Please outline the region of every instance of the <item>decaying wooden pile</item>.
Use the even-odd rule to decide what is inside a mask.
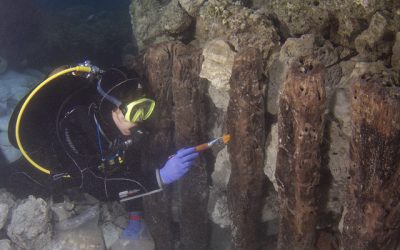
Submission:
[[[280,214],[278,249],[312,249],[315,243],[318,208],[317,201],[321,162],[321,145],[324,127],[324,116],[326,97],[324,86],[323,66],[316,61],[309,58],[292,63],[286,78],[281,88],[278,123],[279,143],[277,162],[276,177],[278,185],[278,194]]]
[[[156,169],[164,164],[169,155],[173,154],[174,144],[174,120],[172,114],[173,110],[172,87],[172,59],[171,52],[175,44],[168,45],[161,45],[151,48],[146,55],[146,73],[149,89],[154,95],[154,97],[157,102],[157,110],[154,115],[154,119],[150,120],[149,129],[152,135],[148,141],[147,148],[143,150],[142,165],[148,167]],[[173,249],[174,245],[174,237],[172,228],[173,222],[171,207],[172,201],[172,191],[170,186],[162,192],[144,198],[145,215],[147,223],[154,237],[156,249]]]
[[[400,88],[380,77],[361,78],[352,83],[352,126],[350,178],[342,234],[334,230],[328,238],[321,235],[317,228],[320,213],[321,197],[326,195],[320,187],[322,158],[321,147],[325,130],[326,95],[324,83],[325,68],[312,57],[294,60],[281,87],[278,121],[279,135],[276,176],[278,184],[278,198],[280,218],[277,249],[329,249],[338,248],[337,244],[330,244],[330,239],[341,238],[341,249],[395,249],[399,245],[400,217],[400,192],[397,186],[400,180],[400,111]],[[260,55],[256,49],[246,49],[236,55],[230,83],[231,91],[226,123],[232,139],[228,147],[232,169],[228,189],[228,199],[229,211],[232,222],[232,249],[271,249],[262,244],[265,238],[261,226],[261,215],[265,193],[263,186],[267,181],[263,172],[265,156],[265,142],[269,132],[266,116],[266,103],[267,83],[262,76]],[[173,42],[155,45],[146,53],[144,66],[150,89],[158,103],[157,111],[149,126],[152,135],[145,150],[144,166],[155,168],[160,167],[176,149],[207,141],[207,122],[209,118],[207,98],[207,82],[199,77],[202,61],[201,49]],[[175,242],[180,241],[179,249],[209,249],[210,233],[207,210],[209,186],[208,180],[210,167],[202,155],[187,176],[177,183],[165,188],[164,192],[145,198],[146,217],[156,243],[156,249],[176,249]]]
[[[151,135],[144,159],[143,166],[155,168],[160,168],[170,156],[179,148],[192,146],[207,140],[205,136],[207,124],[206,101],[206,82],[199,77],[202,60],[201,50],[178,43],[163,43],[152,48],[146,55],[146,73],[150,90],[154,95],[157,102],[157,111],[153,120],[150,124]],[[164,192],[145,198],[146,217],[156,242],[156,249],[175,249],[174,242],[178,239],[181,244],[180,249],[208,249],[208,216],[207,212],[208,194],[208,187],[206,167],[206,160],[200,156],[192,170],[183,179],[176,184],[165,188]],[[179,206],[178,220],[173,220],[172,200]]]
[[[176,147],[179,148],[192,146],[206,140],[207,126],[207,118],[205,95],[207,89],[205,80],[201,80],[199,76],[201,68],[202,58],[202,51],[193,47],[180,45],[175,51],[176,56],[173,64],[172,87],[173,100],[174,104],[175,136]],[[208,197],[208,187],[206,165],[206,161],[202,155],[195,163],[191,170],[179,183],[180,211],[179,215],[180,227],[180,241],[182,249],[195,249],[204,250],[208,249],[208,215],[207,211]]]
[[[242,52],[237,55],[234,62],[230,84],[231,88],[227,122],[228,130],[231,135],[232,140],[228,146],[228,150],[232,167],[228,191],[228,202],[234,229],[233,236],[232,249],[260,249],[261,238],[260,221],[263,204],[263,192],[262,187],[266,180],[263,172],[266,134],[265,127],[266,95],[267,88],[265,80],[262,77],[262,66],[260,53],[255,49],[249,49]]]
[[[390,80],[378,75],[371,76],[365,75],[352,83],[352,135],[350,153],[351,158],[349,191],[347,200],[347,211],[345,215],[343,229],[343,240],[342,245],[347,249],[398,249],[400,241],[400,190],[398,186],[400,182],[400,88]]]

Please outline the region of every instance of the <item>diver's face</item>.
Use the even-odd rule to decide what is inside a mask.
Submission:
[[[120,109],[116,109],[112,111],[112,117],[114,122],[120,131],[123,135],[127,136],[131,135],[131,131],[130,129],[137,126],[137,123],[133,123],[126,120],[121,110]]]

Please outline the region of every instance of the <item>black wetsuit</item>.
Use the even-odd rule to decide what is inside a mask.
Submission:
[[[53,193],[68,189],[68,187],[77,187],[100,200],[120,200],[128,197],[137,198],[160,191],[162,187],[157,169],[147,169],[140,164],[141,146],[136,143],[127,147],[121,147],[129,138],[122,136],[112,120],[110,105],[108,109],[102,109],[102,116],[96,105],[99,101],[94,84],[84,78],[69,76],[57,80],[42,90],[25,111],[20,128],[20,134],[24,147],[30,157],[50,171],[50,175],[40,171],[27,162],[24,158],[8,166],[0,168],[1,175],[4,180],[1,184],[23,194]],[[9,132],[9,140],[16,147],[15,130],[16,117],[23,101],[21,101],[16,108],[10,121]],[[41,192],[33,192],[36,188]]]
[[[127,145],[133,138],[123,136],[119,131],[113,122],[106,124],[100,115],[95,105],[94,105],[84,106],[79,105],[70,107],[61,118],[58,123],[58,139],[63,150],[60,150],[57,156],[63,168],[72,178],[74,185],[78,186],[90,194],[101,200],[118,200],[129,197],[137,198],[163,190],[159,176],[158,169],[154,170],[147,170],[142,168],[140,164],[140,145]]]

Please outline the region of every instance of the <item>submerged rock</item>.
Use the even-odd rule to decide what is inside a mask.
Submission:
[[[14,195],[9,192],[5,189],[0,189],[0,203],[2,203],[6,204],[11,208],[13,208],[14,207],[16,203],[16,199]]]
[[[55,235],[51,248],[53,250],[76,249],[82,249],[105,250],[104,242],[101,230],[98,226],[99,215],[100,211],[98,205],[93,205],[74,217],[65,220],[60,222],[55,225]]]
[[[373,17],[367,30],[363,31],[355,40],[355,46],[357,51],[363,60],[368,61],[374,61],[384,55],[388,55],[392,47],[392,40],[387,40],[388,30],[388,24],[387,17],[381,13],[377,12]]]
[[[204,0],[179,0],[180,5],[183,7],[190,16],[196,16],[197,13],[202,4],[206,1]]]
[[[8,204],[2,203],[0,203],[0,231],[3,228],[8,218],[9,208],[10,208]]]
[[[11,250],[60,250],[85,249],[102,250],[109,249],[113,243],[117,240],[128,223],[128,215],[123,205],[118,202],[108,202],[100,203],[101,211],[99,208],[99,202],[90,196],[83,193],[81,199],[75,199],[67,195],[64,196],[64,202],[60,203],[55,203],[31,196],[23,200],[16,200],[13,195],[4,189],[0,189],[0,230],[8,235],[10,240],[0,240],[0,250]],[[6,237],[3,233],[1,237]]]
[[[70,202],[66,201],[62,202],[64,203],[56,203],[52,205],[51,204],[51,209],[54,214],[54,219],[57,223],[58,222],[65,220],[69,218],[73,215],[74,211],[73,212],[74,207],[74,204]]]
[[[16,248],[13,248],[10,240],[6,239],[2,239],[1,241],[0,239],[0,249],[3,250],[13,250]]]
[[[128,216],[127,212],[121,203],[117,202],[113,202],[111,203],[106,203],[102,204],[100,213],[101,217],[102,224],[99,226],[101,227],[106,248],[109,249],[113,243],[117,240],[128,223]]]
[[[265,199],[264,205],[262,213],[262,221],[267,224],[267,226],[266,231],[267,235],[275,235],[278,233],[279,225],[278,227],[279,215],[279,210],[277,196],[279,195],[275,192],[270,192],[266,198]]]
[[[235,53],[231,48],[228,43],[223,40],[213,40],[207,43],[203,51],[204,61],[202,65],[202,69],[200,73],[200,77],[207,78],[210,82],[209,93],[212,100],[217,108],[224,110],[226,112],[228,106],[229,100],[229,80],[232,74],[232,69]]]
[[[139,51],[142,51],[152,44],[164,41],[169,41],[181,37],[182,33],[191,25],[191,18],[181,6],[177,0],[173,0],[163,6],[158,0],[141,1],[137,0],[132,0],[130,7],[130,12],[133,34]]]
[[[392,49],[392,53],[391,64],[393,69],[400,71],[400,32],[397,32],[396,36],[395,43]]]
[[[272,23],[267,16],[263,12],[257,11],[238,5],[232,3],[228,1],[216,0],[206,2],[201,8],[196,23],[196,32],[195,37],[200,44],[205,44],[206,42],[215,38],[222,38],[231,44],[236,51],[238,51],[250,47],[257,48],[262,54],[262,59],[267,60],[273,48],[279,44],[279,37]]]
[[[369,21],[374,13],[381,10],[393,10],[393,16],[398,18],[395,12],[395,1],[356,0],[328,0],[324,1],[316,0],[311,0],[307,1],[301,0],[277,0],[267,1],[255,0],[252,7],[265,8],[268,13],[275,18],[275,22],[280,32],[285,39],[291,37],[297,37],[301,35],[309,33],[320,34],[326,37],[330,37],[334,42],[343,46],[354,48],[354,38],[362,32],[367,26]]]
[[[229,95],[229,80],[231,77],[235,53],[225,40],[216,39],[207,43],[203,51],[204,59],[200,76],[209,80],[210,84],[208,92],[216,108],[214,111],[214,117],[216,117],[211,134],[211,138],[219,137],[224,131],[226,114],[230,98]],[[229,226],[231,223],[228,212],[226,192],[231,170],[231,165],[229,159],[229,154],[226,147],[217,152],[213,152],[215,157],[214,170],[212,174],[212,185],[208,205],[212,221],[222,228]]]
[[[24,200],[13,210],[10,224],[8,225],[7,234],[11,240],[19,246],[25,249],[33,249],[38,250],[47,249],[48,245],[51,241],[52,231],[50,208],[48,204],[43,199],[30,196]]]
[[[266,155],[265,161],[264,172],[265,174],[272,183],[276,192],[278,191],[278,188],[275,176],[278,147],[278,128],[277,123],[274,123],[271,128],[270,135],[269,133],[267,144],[265,155]]]
[[[111,222],[107,222],[101,225],[101,229],[103,234],[105,247],[106,249],[110,249],[110,248],[119,238],[123,230],[112,223]]]
[[[309,33],[321,33],[325,30],[328,29],[329,23],[331,17],[329,9],[321,8],[319,1],[308,1],[307,3],[301,0],[289,1],[285,1],[275,0],[270,2],[268,6],[271,10],[277,17],[279,21],[281,27],[281,32],[287,37],[291,36],[295,37],[301,35]]]
[[[220,151],[216,157],[216,160],[214,166],[214,170],[212,174],[212,186],[210,190],[208,206],[209,213],[212,221],[220,227],[223,228],[230,226],[232,222],[229,216],[229,211],[227,201],[227,187],[231,173],[231,164],[229,160],[229,154],[226,147]]]
[[[212,221],[218,225],[222,228],[226,227],[231,226],[232,222],[230,218],[228,204],[227,197],[225,196],[221,196],[215,203],[214,209],[212,209],[211,216]]]
[[[337,32],[332,32],[332,40],[337,43],[341,44],[343,46],[350,47],[354,48],[354,41],[357,36],[364,30],[368,27],[368,23],[367,19],[358,18],[347,13],[338,12],[336,17],[337,21]]]

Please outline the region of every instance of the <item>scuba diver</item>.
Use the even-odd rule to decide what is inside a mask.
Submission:
[[[38,85],[22,99],[15,109],[9,124],[9,140],[14,146],[18,147],[31,168],[23,174],[39,182],[31,173],[40,174],[46,181],[41,185],[49,185],[59,189],[67,187],[77,187],[102,201],[117,201],[126,202],[127,211],[132,211],[129,223],[123,234],[127,237],[134,237],[144,228],[141,219],[141,203],[134,199],[162,191],[164,186],[177,181],[188,172],[198,155],[194,147],[180,149],[157,170],[143,170],[140,164],[140,147],[147,134],[142,123],[151,118],[157,103],[146,94],[145,86],[135,73],[115,68],[103,71],[87,62],[79,66],[61,68],[54,72],[44,81]]]

